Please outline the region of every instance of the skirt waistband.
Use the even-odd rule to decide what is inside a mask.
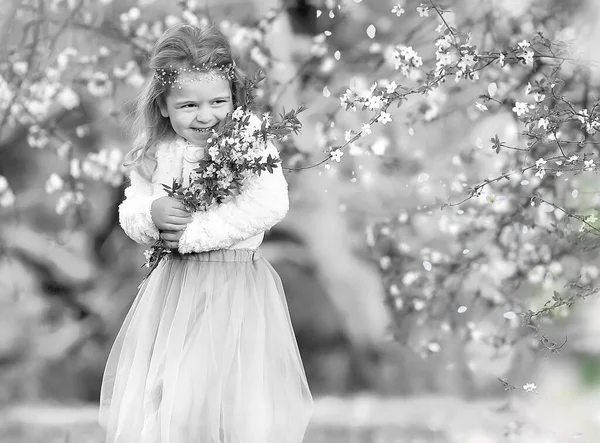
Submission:
[[[252,262],[257,260],[263,256],[259,249],[255,250],[249,249],[221,249],[219,250],[208,251],[199,253],[179,254],[181,253],[174,251],[169,256],[174,260],[190,260],[206,262]]]

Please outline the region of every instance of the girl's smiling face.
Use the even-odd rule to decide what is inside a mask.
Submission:
[[[179,135],[194,144],[204,145],[210,136],[210,129],[226,117],[228,113],[233,111],[232,93],[229,80],[221,75],[217,70],[208,72],[190,73],[183,73],[179,75],[179,82],[172,85],[166,95],[164,102],[160,104],[161,115],[169,118],[173,130]]]

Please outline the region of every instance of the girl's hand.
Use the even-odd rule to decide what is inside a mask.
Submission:
[[[182,230],[177,231],[160,231],[160,238],[163,239],[167,247],[171,249],[178,249],[178,244],[180,239],[183,234]]]
[[[153,202],[151,206],[151,216],[155,225],[159,231],[169,231],[174,232],[179,231],[183,231],[192,220],[191,214],[186,210],[184,205],[179,201],[170,197],[161,197]]]

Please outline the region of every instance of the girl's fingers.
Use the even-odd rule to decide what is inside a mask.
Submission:
[[[182,210],[174,208],[169,215],[173,217],[182,218],[191,218],[191,214],[185,210]]]
[[[181,234],[178,232],[162,232],[160,235],[160,236],[163,240],[170,241],[179,241],[180,237],[181,239]]]
[[[181,224],[163,223],[165,224],[157,225],[157,229],[158,229],[160,233],[167,231],[179,231],[184,230],[186,225],[185,224]]]
[[[160,231],[181,231],[185,229],[187,225],[187,222],[183,221],[178,221],[176,222],[166,223],[162,225],[159,228]]]
[[[179,210],[187,212],[185,206],[179,201],[175,200],[172,205],[172,209]]]

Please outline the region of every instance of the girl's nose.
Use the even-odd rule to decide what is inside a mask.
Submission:
[[[196,116],[196,120],[201,123],[207,123],[211,121],[212,119],[212,114],[209,109],[208,109],[204,107],[200,107],[197,112]]]

